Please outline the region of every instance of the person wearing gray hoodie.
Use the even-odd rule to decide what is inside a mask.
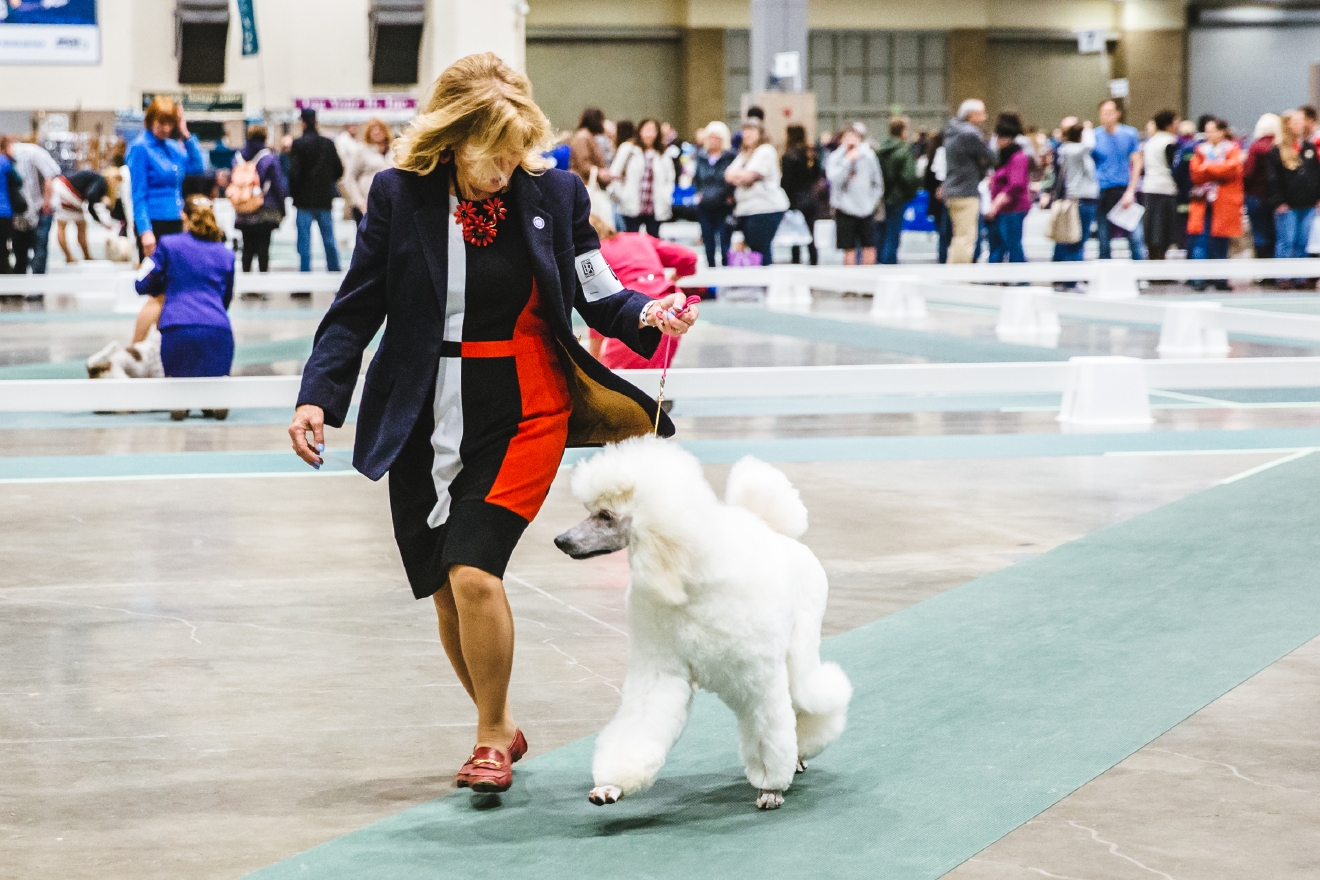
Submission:
[[[946,126],[944,142],[947,170],[942,189],[942,195],[952,222],[953,234],[948,257],[950,263],[972,263],[979,230],[979,184],[994,161],[994,156],[987,143],[981,127],[987,118],[984,102],[969,98],[960,105],[957,117]]]
[[[865,141],[865,127],[856,123],[841,134],[839,144],[825,161],[825,173],[830,185],[830,203],[835,213],[837,247],[844,251],[845,265],[857,264],[857,248],[862,249],[862,264],[875,264],[876,258],[873,237],[872,215],[884,194],[882,171],[875,153]]]

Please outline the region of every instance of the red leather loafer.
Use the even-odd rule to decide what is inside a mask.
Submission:
[[[500,750],[487,747],[475,748],[468,761],[460,771],[457,778],[457,787],[471,787],[475,792],[488,793],[506,792],[511,787],[513,778],[512,762]]]
[[[508,750],[509,757],[506,763],[502,753],[495,749],[487,748],[477,748],[461,768],[456,777],[456,786],[460,788],[471,787],[475,790],[485,792],[497,792],[507,790],[512,780],[512,765],[524,757],[528,749],[527,742],[521,730],[516,728],[514,739]],[[488,787],[492,773],[497,776],[496,784],[503,782],[503,787]],[[510,764],[505,773],[503,767],[494,770],[491,761]],[[481,782],[483,787],[478,787],[477,782]],[[508,781],[502,781],[506,775]]]

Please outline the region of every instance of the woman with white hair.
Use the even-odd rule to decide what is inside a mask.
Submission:
[[[650,358],[665,335],[682,335],[697,318],[681,292],[654,299],[624,287],[604,259],[590,219],[590,198],[580,176],[553,168],[542,154],[553,139],[549,121],[532,99],[530,81],[489,52],[461,58],[440,74],[426,106],[396,145],[394,166],[376,174],[348,273],[316,336],[289,431],[296,453],[314,468],[323,465],[324,425],[341,426],[347,418],[364,350],[384,323],[384,333],[364,380],[353,451],[353,466],[374,481],[387,474],[395,539],[415,598],[433,598],[444,651],[477,710],[476,747],[457,775],[457,785],[483,792],[502,792],[512,785],[512,766],[528,748],[508,705],[515,627],[502,581],[511,552],[545,500],[567,446],[601,445],[644,434],[672,435],[674,428],[651,398],[598,363],[579,344],[569,316],[575,308],[595,330]]]
[[[732,210],[732,189],[725,179],[725,173],[737,155],[731,151],[731,134],[727,125],[720,121],[712,121],[705,127],[701,147],[696,155],[693,185],[696,192],[696,208],[708,266],[716,266],[715,253],[718,246],[722,264],[727,264],[732,228],[728,221]]]
[[[1244,165],[1244,184],[1246,209],[1251,227],[1255,258],[1270,258],[1275,256],[1276,236],[1274,213],[1268,201],[1268,158],[1270,153],[1282,139],[1282,121],[1280,116],[1273,113],[1265,113],[1258,119]]]

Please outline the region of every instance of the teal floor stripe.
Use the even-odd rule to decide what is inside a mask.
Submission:
[[[1067,360],[1075,352],[1014,344],[937,332],[894,327],[855,320],[836,319],[814,314],[775,312],[759,307],[704,303],[701,320],[718,325],[767,334],[795,337],[825,343],[848,345],[925,358],[934,362],[963,363]]]
[[[729,463],[749,454],[774,462],[821,462],[1094,455],[1113,453],[1320,448],[1320,428],[1280,428],[1247,430],[1162,431],[1128,434],[1024,434],[691,440],[681,444],[705,463]],[[166,476],[222,476],[228,474],[309,474],[311,470],[289,451],[246,452],[194,452],[54,456],[0,456],[0,482],[16,480],[81,480]],[[328,454],[333,459],[321,473],[330,473],[347,468],[351,462],[351,450],[335,449]],[[563,463],[572,464],[594,454],[594,449],[569,449]]]
[[[554,880],[561,878],[854,877],[935,880],[1320,632],[1320,592],[1315,589],[1313,536],[1320,526],[1320,456],[1312,456],[1188,498],[967,584],[824,643],[823,654],[843,665],[856,688],[847,731],[791,787],[781,811],[758,815],[738,763],[733,716],[713,699],[698,699],[688,726],[654,788],[606,809],[589,805],[591,741],[583,740],[520,765],[513,790],[498,798],[461,792],[418,806],[250,875],[251,880],[447,877]]]

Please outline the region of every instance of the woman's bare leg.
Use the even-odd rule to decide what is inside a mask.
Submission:
[[[132,343],[136,344],[146,339],[152,326],[158,323],[163,309],[164,295],[149,296],[140,311],[136,320]]]
[[[447,584],[433,595],[433,600],[437,613],[440,638],[446,654],[458,678],[468,694],[475,703],[476,697],[471,678],[462,652],[459,615],[454,601],[452,589]]]
[[[477,747],[491,747],[506,753],[514,737],[515,727],[507,702],[508,687],[511,674],[514,643],[513,619],[501,579],[470,566],[454,566],[449,573],[449,587],[457,614],[461,656],[470,678],[472,695],[478,710]]]
[[[87,237],[87,225],[86,221],[81,221],[76,224],[76,230],[78,243],[84,259],[91,260],[91,253]]]
[[[57,241],[66,260],[70,264],[77,262],[72,253],[66,238],[66,232],[67,222],[61,220],[56,222]]]

